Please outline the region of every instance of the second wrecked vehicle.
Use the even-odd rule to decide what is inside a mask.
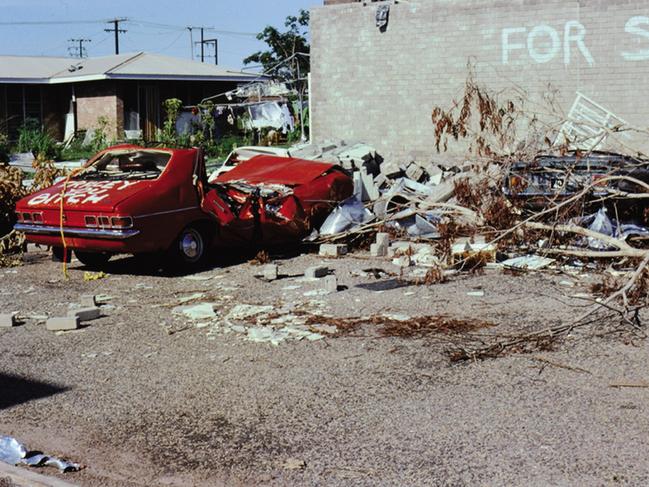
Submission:
[[[334,164],[271,156],[254,157],[208,183],[202,153],[197,149],[150,149],[124,144],[104,150],[86,163],[82,170],[46,189],[23,198],[16,204],[17,230],[25,233],[28,241],[53,247],[56,255],[63,257],[63,248],[71,249],[82,263],[95,267],[107,262],[113,254],[153,254],[166,252],[177,262],[189,265],[200,263],[212,248],[271,245],[298,241],[324,220],[334,206],[352,194],[353,184],[349,174]]]

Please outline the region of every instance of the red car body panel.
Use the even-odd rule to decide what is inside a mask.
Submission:
[[[135,153],[145,156],[168,158],[168,162],[155,179],[134,179],[104,180],[82,174],[21,199],[16,206],[18,218],[17,230],[24,231],[28,241],[56,247],[63,246],[60,233],[61,197],[63,190],[63,229],[68,248],[89,252],[140,253],[163,251],[169,248],[184,228],[198,225],[210,233],[212,247],[269,244],[294,241],[303,237],[324,220],[333,206],[351,195],[353,188],[351,178],[336,165],[270,156],[258,156],[242,163],[212,184],[207,183],[202,153],[196,149],[147,149],[137,146],[123,145],[107,149],[86,163],[85,168],[91,167],[104,156],[108,159]],[[132,227],[104,225],[89,226],[87,219],[95,217],[99,221],[132,220]]]
[[[330,170],[335,164],[309,161],[300,159],[261,155],[254,157],[245,163],[241,163],[231,170],[220,175],[214,182],[225,182],[243,180],[253,184],[281,184],[294,186],[306,184]]]

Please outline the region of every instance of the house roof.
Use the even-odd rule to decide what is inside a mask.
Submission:
[[[156,54],[141,52],[135,53],[80,59],[49,57],[11,56],[0,56],[0,83],[18,83],[55,84],[112,79],[143,80],[180,80],[203,81],[252,81],[259,78],[258,74],[245,73],[210,64]]]

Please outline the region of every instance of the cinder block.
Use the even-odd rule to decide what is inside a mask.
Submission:
[[[11,327],[16,326],[17,322],[16,317],[16,313],[11,313],[7,314],[0,314],[0,327]]]
[[[79,318],[75,316],[69,316],[67,317],[59,317],[49,318],[46,323],[46,329],[52,331],[64,331],[77,329],[79,326]]]
[[[376,243],[379,244],[384,245],[388,247],[390,243],[390,236],[388,233],[380,232],[376,234]]]
[[[270,281],[275,280],[278,278],[278,266],[275,264],[269,264],[264,266],[263,271],[263,278]]]
[[[424,174],[424,170],[421,166],[414,162],[407,167],[406,172],[407,177],[415,181],[419,181],[422,177]]]
[[[73,309],[68,312],[68,317],[77,317],[81,321],[88,321],[99,318],[101,314],[100,308],[96,307],[86,307],[88,308]]]
[[[347,254],[348,249],[346,244],[321,244],[320,246],[319,255],[325,257],[336,257]]]
[[[388,252],[388,246],[384,244],[374,243],[370,245],[370,252],[371,256],[376,257],[382,257],[387,256]]]
[[[310,267],[305,270],[305,277],[310,278],[319,278],[327,276],[327,275],[329,271],[328,267],[324,266],[312,266],[314,267]]]
[[[337,279],[335,275],[329,275],[324,278],[324,289],[329,293],[337,292],[338,288]]]

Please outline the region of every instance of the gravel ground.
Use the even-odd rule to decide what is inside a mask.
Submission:
[[[388,260],[371,259],[362,253],[324,262],[335,271],[341,291],[321,295],[322,281],[300,278],[305,268],[323,261],[313,254],[277,258],[283,278],[268,283],[254,277],[262,268],[236,259],[193,276],[164,276],[140,267],[131,257],[109,264],[107,278],[84,282],[85,267],[73,260],[68,281],[43,250],[28,253],[24,267],[0,270],[0,312],[18,311],[31,317],[22,326],[0,330],[0,434],[11,434],[30,447],[82,463],[85,469],[62,477],[83,486],[417,485],[588,485],[647,485],[649,481],[649,388],[611,388],[611,383],[649,381],[647,342],[608,334],[574,333],[553,350],[514,355],[476,363],[450,364],[447,355],[450,337],[439,333],[426,338],[385,337],[369,323],[343,336],[269,344],[247,341],[241,333],[222,333],[217,325],[235,304],[273,305],[279,316],[298,310],[335,317],[368,317],[372,315],[445,316],[494,324],[474,334],[505,334],[542,328],[574,318],[584,303],[571,295],[588,291],[589,278],[550,272],[513,277],[494,270],[481,275],[455,276],[444,284],[395,287],[390,275],[378,279],[358,272],[371,267],[399,273]],[[56,334],[47,330],[37,315],[62,316],[82,294],[104,294],[112,296],[101,317],[77,331]],[[218,315],[214,322],[193,322],[172,311],[186,296],[203,293],[195,302],[213,302]],[[484,291],[484,296],[467,296],[467,292]]]

